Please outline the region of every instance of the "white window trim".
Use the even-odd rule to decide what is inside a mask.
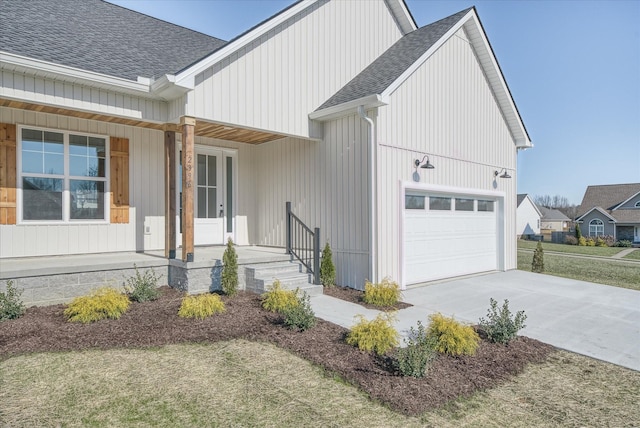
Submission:
[[[634,206],[636,208],[640,208],[640,201],[637,201]]]
[[[601,219],[597,218],[593,218],[589,223],[589,236],[593,236],[597,237],[599,236],[604,236],[604,223]],[[596,229],[595,235],[591,233],[592,227],[592,226],[597,228]],[[602,234],[600,235],[598,233],[598,226],[602,228]],[[593,223],[597,221],[600,224],[596,223]]]
[[[16,139],[16,214],[17,225],[58,225],[81,224],[110,224],[110,137],[106,135],[75,131],[26,125],[18,125]],[[64,152],[64,175],[38,174],[27,173],[23,176],[31,177],[54,178],[63,180],[62,203],[62,220],[24,220],[23,216],[22,149],[22,129],[59,133],[63,134]],[[104,219],[70,219],[70,180],[79,179],[86,179],[88,178],[68,175],[69,167],[69,134],[105,139],[105,177],[93,177],[94,181],[104,181]]]

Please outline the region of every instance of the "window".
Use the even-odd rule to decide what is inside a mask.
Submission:
[[[640,208],[640,201],[637,201],[634,206],[636,208]]]
[[[61,221],[65,222],[79,220],[106,220],[107,170],[107,160],[108,142],[107,137],[29,128],[21,128],[19,154],[20,161],[19,175],[22,191],[22,221]]]
[[[458,211],[474,211],[474,199],[455,198],[455,210]]]
[[[447,197],[433,197],[433,196],[429,198],[429,209],[432,210],[451,210],[451,198]]]
[[[590,221],[589,226],[589,236],[603,236],[604,234],[604,224],[602,220],[598,219],[594,219]]]
[[[425,196],[409,195],[405,195],[405,209],[422,209],[422,211],[425,207]]]
[[[493,212],[494,210],[494,201],[482,200],[478,200],[478,211],[487,212]]]

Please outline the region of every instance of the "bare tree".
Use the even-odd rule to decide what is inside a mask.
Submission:
[[[552,209],[556,209],[564,214],[568,217],[573,220],[577,215],[577,205],[569,203],[568,198],[560,195],[551,196],[549,195],[536,195],[533,199],[534,203],[539,206]]]

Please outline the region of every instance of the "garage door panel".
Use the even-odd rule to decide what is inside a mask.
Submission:
[[[456,211],[405,210],[404,223],[404,283],[411,284],[469,274],[495,270],[498,264],[497,253],[497,225],[496,212]]]

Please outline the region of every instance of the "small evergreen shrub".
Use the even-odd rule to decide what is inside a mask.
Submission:
[[[284,323],[287,327],[293,330],[305,331],[316,325],[316,318],[310,304],[310,299],[306,292],[302,297],[298,297],[298,305],[287,306],[282,312]]]
[[[382,355],[399,344],[399,335],[393,326],[393,321],[395,318],[395,314],[389,313],[381,313],[373,320],[369,321],[361,315],[355,316],[359,321],[353,326],[346,339],[347,344],[357,346],[360,350],[368,352],[373,351],[380,355]]]
[[[576,245],[578,244],[578,240],[575,236],[567,235],[566,237],[565,235],[564,243],[568,245]]]
[[[223,292],[229,296],[233,296],[237,293],[238,283],[238,271],[237,256],[233,242],[229,237],[223,256],[223,262],[221,284]]]
[[[575,236],[577,240],[579,240],[583,237],[581,231],[580,225],[577,223],[576,222],[575,232]]]
[[[160,292],[157,287],[160,276],[155,273],[152,269],[148,269],[141,275],[136,265],[134,265],[135,271],[135,276],[127,279],[124,287],[127,295],[131,301],[139,302],[143,302],[156,300],[159,296]]]
[[[206,293],[204,294],[189,296],[185,296],[182,300],[181,305],[178,312],[178,316],[184,318],[192,318],[203,319],[218,313],[221,313],[225,311],[225,306],[219,295],[215,294]]]
[[[393,306],[397,304],[401,296],[401,292],[397,283],[392,281],[388,278],[384,278],[381,282],[376,284],[368,281],[365,282],[365,290],[363,299],[365,302],[376,306],[385,307]]]
[[[323,286],[327,287],[331,287],[335,285],[336,270],[332,260],[332,252],[329,243],[327,242],[323,250],[322,254],[322,258],[320,268],[320,279]]]
[[[287,290],[282,289],[280,281],[276,280],[266,293],[262,294],[262,307],[268,311],[282,313],[289,308],[293,306],[297,306],[299,304],[297,295],[297,291]]]
[[[430,315],[430,323],[427,336],[435,341],[435,348],[438,352],[455,356],[460,355],[474,355],[479,345],[480,338],[471,326],[464,325],[458,322],[453,318],[446,317],[439,313]]]
[[[497,301],[490,297],[490,307],[487,312],[487,318],[480,318],[479,323],[480,329],[486,333],[489,340],[493,342],[504,344],[508,343],[517,336],[517,332],[526,326],[524,323],[527,317],[523,311],[518,311],[514,318],[508,306],[509,302],[505,299],[501,308],[497,309]]]
[[[592,238],[590,237],[586,239],[586,246],[594,247],[595,245],[595,240]]]
[[[118,319],[126,312],[130,305],[130,301],[127,295],[112,287],[103,287],[94,291],[88,295],[76,298],[70,303],[64,311],[64,314],[70,322],[75,322],[88,323],[105,319]]]
[[[437,357],[436,344],[434,338],[428,336],[425,328],[419,320],[417,324],[417,330],[410,326],[410,333],[408,338],[406,347],[398,349],[396,355],[396,362],[397,368],[402,376],[409,376],[419,378],[424,377],[428,369],[430,364]]]
[[[600,247],[606,247],[609,245],[607,245],[605,240],[599,237],[597,237],[595,241],[595,246]]]
[[[632,242],[629,240],[619,240],[621,241],[617,241],[615,244],[616,247],[632,247]]]
[[[0,322],[7,320],[18,318],[23,315],[25,311],[25,307],[20,298],[22,291],[13,286],[13,280],[8,280],[6,284],[6,292],[0,292]]]
[[[587,241],[585,237],[584,236],[580,236],[582,237],[578,238],[578,245],[581,246],[585,246],[587,245]]]
[[[532,272],[537,273],[544,273],[544,254],[541,241],[540,243],[539,241],[534,251],[532,265]]]

